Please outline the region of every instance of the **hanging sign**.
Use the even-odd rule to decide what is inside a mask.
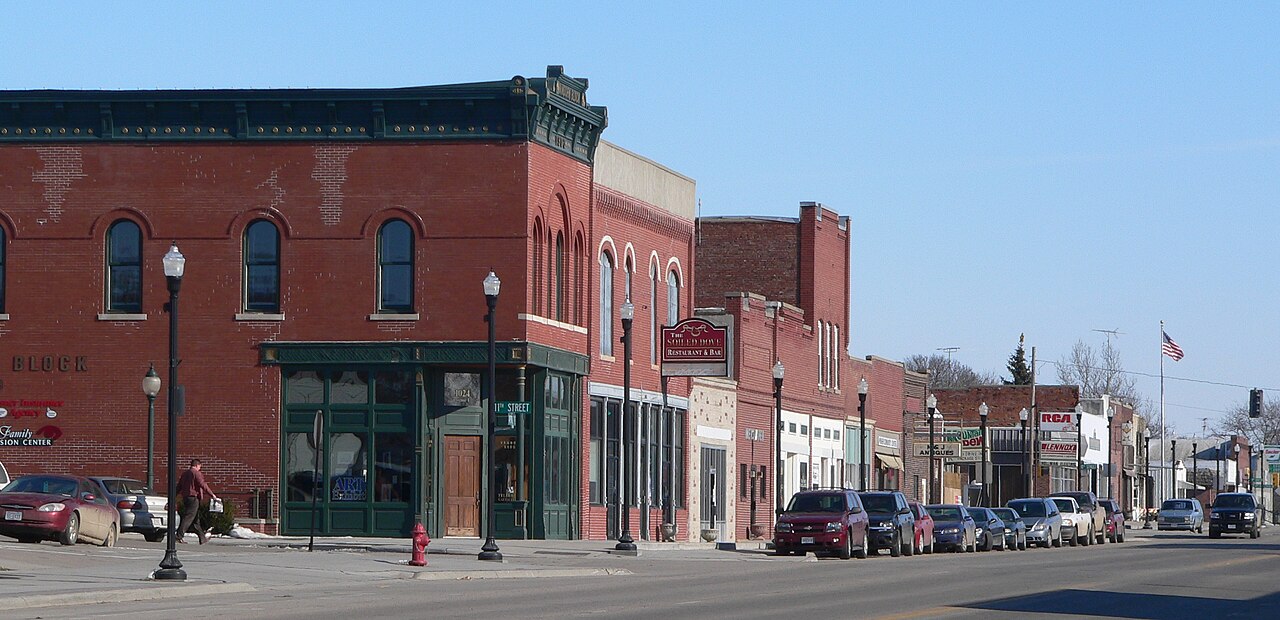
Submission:
[[[680,321],[673,326],[662,328],[661,358],[662,376],[728,376],[729,356],[732,341],[728,327],[716,325],[704,318],[692,317]]]
[[[1078,458],[1078,444],[1074,441],[1052,441],[1042,440],[1040,443],[1040,456],[1043,461],[1066,461],[1075,462]]]
[[[1077,424],[1076,416],[1075,412],[1040,412],[1040,430],[1051,432],[1075,432]]]

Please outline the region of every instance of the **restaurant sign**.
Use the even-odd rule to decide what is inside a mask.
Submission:
[[[729,352],[732,345],[729,327],[716,325],[704,318],[692,317],[680,321],[673,326],[662,328],[661,364],[663,376],[728,376]]]

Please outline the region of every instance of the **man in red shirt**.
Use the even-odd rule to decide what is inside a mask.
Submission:
[[[192,459],[188,468],[179,479],[177,487],[177,495],[183,499],[180,525],[176,532],[177,543],[185,543],[184,535],[195,522],[199,508],[203,502],[217,498],[207,484],[201,472],[201,461],[197,459]],[[204,544],[209,538],[208,534],[201,529],[196,529],[200,544]]]

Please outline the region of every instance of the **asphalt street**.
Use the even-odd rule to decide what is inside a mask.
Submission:
[[[0,600],[0,618],[171,618],[217,618],[462,617],[553,618],[578,617],[653,617],[1006,618],[1022,617],[1187,618],[1272,617],[1280,604],[1280,532],[1270,527],[1259,540],[1134,531],[1128,543],[1085,547],[853,560],[775,557],[759,551],[672,550],[643,552],[638,558],[609,555],[603,543],[510,547],[506,564],[481,563],[470,556],[431,556],[428,568],[407,567],[405,554],[375,551],[325,551],[313,553],[246,545],[185,545],[179,550],[192,581],[183,585],[147,583],[142,577],[162,555],[163,547],[126,537],[116,549],[0,543]],[[37,607],[5,610],[5,601],[35,600]],[[86,598],[68,604],[47,604],[57,596]],[[33,590],[43,594],[22,599]]]

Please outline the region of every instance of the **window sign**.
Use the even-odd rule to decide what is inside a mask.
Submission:
[[[336,476],[332,479],[331,488],[331,501],[366,501],[367,497],[366,484],[366,479],[361,476]]]

